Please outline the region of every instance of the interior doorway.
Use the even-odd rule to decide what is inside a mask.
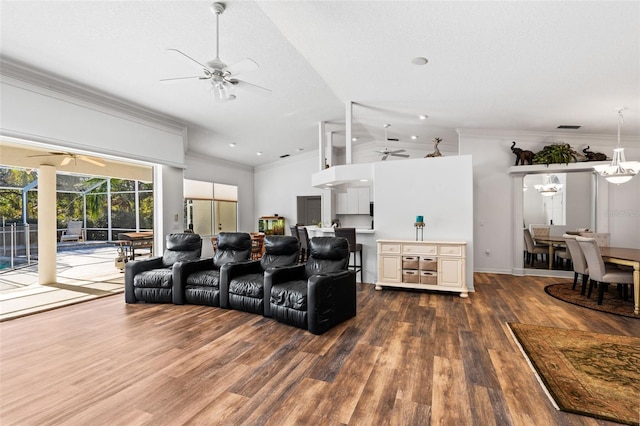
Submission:
[[[297,224],[308,225],[318,225],[322,220],[322,205],[321,196],[297,196]]]

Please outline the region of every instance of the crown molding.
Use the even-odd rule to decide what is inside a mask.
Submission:
[[[187,125],[173,117],[167,116],[100,91],[71,81],[0,55],[0,81],[3,83],[75,104],[134,121],[168,132],[184,136]]]

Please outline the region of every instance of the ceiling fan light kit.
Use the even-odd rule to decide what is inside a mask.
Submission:
[[[197,65],[199,70],[202,74],[198,76],[179,77],[162,79],[161,82],[169,82],[179,80],[196,79],[209,81],[211,90],[214,92],[216,101],[222,102],[235,100],[237,97],[234,91],[235,86],[262,94],[270,94],[271,90],[234,78],[240,73],[253,71],[258,69],[259,65],[251,59],[247,58],[235,64],[227,66],[220,58],[219,53],[219,17],[225,10],[225,3],[214,2],[210,7],[216,17],[216,54],[215,58],[204,63],[204,64],[181,51],[177,49],[165,49],[177,53],[189,60],[192,65]]]

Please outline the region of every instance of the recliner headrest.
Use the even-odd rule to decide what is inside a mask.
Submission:
[[[339,237],[315,237],[310,240],[309,255],[315,259],[340,260],[349,257],[349,247],[347,239]]]
[[[218,234],[218,239],[217,246],[218,250],[230,250],[243,251],[251,249],[251,238],[248,233],[236,232],[222,232]]]
[[[166,244],[167,250],[178,251],[189,251],[193,250],[200,249],[202,245],[202,241],[200,235],[196,234],[188,233],[177,233],[173,234],[166,235]]]
[[[265,251],[267,254],[278,255],[285,255],[297,253],[299,250],[299,242],[296,237],[288,236],[266,236],[264,240]]]

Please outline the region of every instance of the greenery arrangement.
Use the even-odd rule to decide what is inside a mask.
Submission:
[[[559,164],[563,163],[567,164],[572,161],[577,162],[577,154],[568,143],[555,143],[554,144],[545,146],[542,150],[536,153],[533,158],[533,164],[545,164],[547,165],[555,163]]]

